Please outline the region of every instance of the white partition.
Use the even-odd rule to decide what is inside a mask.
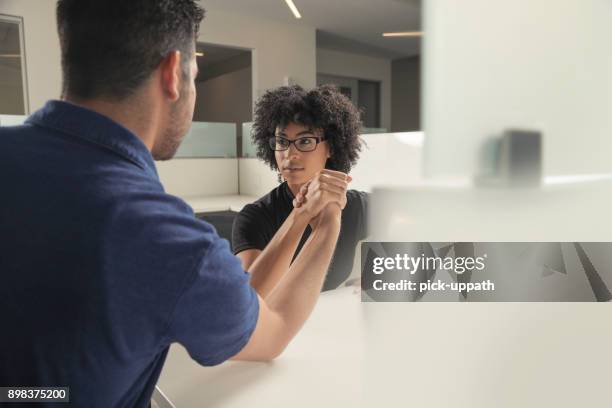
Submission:
[[[361,136],[364,143],[359,160],[350,173],[353,178],[349,188],[363,191],[372,191],[372,187],[401,187],[423,183],[423,146],[424,136],[423,132],[405,132],[399,133],[366,134]],[[260,160],[256,158],[240,158],[239,162],[240,174],[240,193],[252,196],[262,196],[278,185],[277,174]]]
[[[227,195],[238,195],[238,164],[237,159],[173,159],[173,160],[161,162],[156,162],[159,175],[163,185],[167,192],[182,198]]]
[[[27,118],[27,116],[23,115],[0,115],[0,126],[18,126],[23,124]]]
[[[364,191],[372,191],[373,187],[387,186],[392,187],[397,187],[413,185],[421,183],[423,179],[423,142],[425,137],[423,132],[406,132],[404,133],[393,133],[371,134],[361,135],[364,143],[359,160],[350,173],[353,179],[349,188]]]
[[[363,129],[362,127],[362,134],[369,134],[384,133],[388,133],[388,129],[384,128],[368,128],[364,127]]]
[[[277,174],[259,159],[255,158],[241,158],[239,161],[239,189],[241,195],[260,197],[266,194],[279,185]]]
[[[193,122],[190,130],[184,139],[175,156],[177,158],[233,158],[237,156],[236,124],[232,123],[200,122]]]
[[[532,128],[544,132],[543,169],[545,175],[607,173],[612,171],[610,156],[612,152],[612,78],[612,0],[425,0],[424,35],[424,128],[428,136],[426,146],[426,170],[428,176],[456,175],[473,176],[477,171],[477,157],[484,141],[508,128]]]
[[[242,124],[242,157],[247,158],[252,158],[256,157],[256,146],[252,141],[251,137],[253,122],[247,122]]]

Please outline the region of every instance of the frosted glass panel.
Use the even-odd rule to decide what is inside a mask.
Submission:
[[[382,133],[386,133],[389,131],[385,128],[371,128],[365,127],[363,128],[362,129],[362,134],[373,134]]]
[[[256,147],[253,143],[251,137],[253,122],[242,123],[242,157],[252,158],[256,156]]]
[[[22,125],[27,118],[27,116],[23,115],[0,115],[0,126],[15,126]]]
[[[425,90],[424,94],[426,143],[425,148],[425,163],[428,176],[454,175],[471,176],[478,172],[478,154],[485,141],[509,128],[530,129],[543,131],[543,171],[545,175],[607,173],[612,171],[612,42],[612,0],[512,0],[502,1],[480,0],[425,0],[425,37]]]
[[[230,123],[193,122],[190,131],[183,141],[175,157],[180,158],[205,158],[224,157],[231,158],[237,156],[237,147],[236,124]]]

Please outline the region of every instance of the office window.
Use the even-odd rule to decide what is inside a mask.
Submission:
[[[23,36],[23,22],[21,18],[9,16],[0,15],[0,114],[13,115],[23,115],[28,114],[29,106],[27,94],[24,45]]]

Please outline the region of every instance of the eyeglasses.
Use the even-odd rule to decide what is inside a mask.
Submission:
[[[284,137],[277,136],[269,138],[269,144],[271,149],[275,151],[283,151],[288,150],[291,144],[294,144],[297,149],[302,152],[310,152],[315,150],[318,144],[325,140],[325,138],[316,136],[301,137],[294,140],[291,140]]]

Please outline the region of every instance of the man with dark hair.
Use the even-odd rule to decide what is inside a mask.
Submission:
[[[274,267],[287,270],[272,290],[260,290],[267,282],[250,285],[247,274],[211,225],[197,219],[184,201],[165,193],[157,175],[154,159],[171,159],[189,127],[195,103],[195,43],[203,12],[194,0],[58,0],[57,17],[62,52],[63,88],[62,101],[50,101],[19,127],[0,128],[0,182],[4,192],[0,209],[0,320],[4,326],[0,338],[0,386],[70,387],[71,407],[147,407],[171,343],[181,343],[195,360],[204,365],[216,365],[230,358],[242,360],[270,360],[279,355],[299,330],[316,303],[340,229],[341,211],[346,201],[347,175],[334,170],[308,191],[302,205],[294,211],[280,234],[293,242],[309,224],[313,231],[296,260],[280,243],[271,242],[259,257]]]

